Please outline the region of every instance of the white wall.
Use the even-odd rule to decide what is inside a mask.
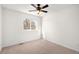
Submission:
[[[1,38],[2,38],[1,34],[2,30],[1,32],[1,26],[2,14],[2,9],[0,4],[0,52],[1,50]]]
[[[43,28],[44,34],[46,38],[46,39],[50,41],[61,45],[75,50],[78,51],[79,51],[79,5],[53,5],[49,7],[51,8],[47,15],[46,14],[43,18]]]
[[[4,47],[16,44],[29,41],[39,39],[40,35],[39,31],[40,25],[40,18],[38,17],[33,15],[27,14],[20,12],[12,10],[5,8],[3,8],[3,18],[2,25],[3,29],[2,27],[3,31],[3,33],[2,40],[3,38],[2,43],[3,48]],[[36,21],[37,26],[37,30],[31,30],[33,31],[29,30],[24,30],[23,26],[23,22],[26,18],[32,20]]]

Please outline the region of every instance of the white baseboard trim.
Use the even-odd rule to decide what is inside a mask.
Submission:
[[[58,43],[58,42],[47,40],[53,43],[55,43],[64,47],[68,48],[77,52],[79,52],[79,50],[72,48],[62,44],[63,43]]]

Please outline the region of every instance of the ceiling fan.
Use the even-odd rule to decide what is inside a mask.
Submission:
[[[41,11],[42,12],[47,13],[49,11],[44,10],[42,10],[48,7],[49,7],[48,4],[45,5],[41,7],[41,4],[37,4],[37,6],[33,4],[30,5],[32,6],[37,10],[29,10],[29,12],[39,11],[38,15]]]

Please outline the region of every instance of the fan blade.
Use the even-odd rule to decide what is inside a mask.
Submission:
[[[47,5],[46,5],[41,8],[43,9],[48,7],[48,5]]]
[[[43,12],[47,13],[49,11],[41,10]]]
[[[40,7],[40,4],[37,4],[38,7]]]
[[[34,7],[37,8],[34,4],[30,4]]]
[[[38,10],[29,10],[29,12],[36,12]]]

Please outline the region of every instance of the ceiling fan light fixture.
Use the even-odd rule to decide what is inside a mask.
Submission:
[[[32,7],[33,5],[34,9],[35,7],[38,15],[42,13],[47,13],[49,11],[43,10],[48,7],[49,7],[48,4],[47,4],[43,6],[40,5],[42,4],[37,4],[37,7],[35,4],[31,4]],[[34,11],[36,10],[31,10]]]
[[[38,10],[37,14],[38,16],[42,16],[44,13],[43,12],[39,12]]]

